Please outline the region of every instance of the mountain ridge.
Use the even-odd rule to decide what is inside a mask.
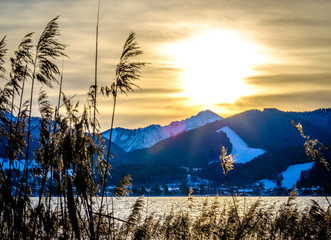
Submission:
[[[147,139],[149,130],[153,129],[158,133],[161,129],[166,137],[162,139],[152,138],[156,143],[148,147],[133,150],[128,152],[115,142],[112,145],[111,151],[114,157],[109,162],[113,166],[111,184],[116,184],[123,175],[131,174],[134,183],[138,185],[171,184],[186,181],[193,185],[208,183],[211,187],[214,183],[218,186],[226,182],[219,159],[221,146],[225,147],[228,153],[238,156],[233,170],[229,172],[231,183],[238,186],[259,183],[271,183],[275,186],[276,182],[282,182],[280,176],[284,175],[284,181],[289,180],[288,176],[293,175],[290,170],[295,168],[296,176],[291,183],[295,182],[300,175],[300,187],[315,187],[319,186],[327,188],[327,176],[318,168],[319,164],[308,164],[312,169],[305,169],[301,167],[312,161],[305,156],[304,140],[297,129],[292,125],[291,121],[302,124],[304,134],[312,139],[317,139],[327,147],[331,149],[331,109],[319,109],[308,112],[285,112],[277,109],[249,110],[226,118],[222,118],[210,111],[204,111],[190,118],[180,121],[175,121],[168,125],[162,127],[158,125],[151,125],[146,128],[133,130],[121,129],[121,131],[143,131]],[[31,129],[33,138],[30,142],[31,152],[38,147],[38,118],[34,118]],[[118,138],[125,142],[128,136],[117,134]],[[331,150],[324,155],[327,160],[331,160]],[[137,141],[138,136],[133,136],[130,141]],[[108,146],[108,139],[105,139],[105,146]],[[0,152],[4,153],[4,148],[0,147]]]
[[[205,125],[216,121],[224,118],[209,110],[205,110],[200,112],[196,115],[190,117],[186,119],[179,121],[174,121],[167,125],[163,126],[154,124],[146,127],[145,128],[131,129],[120,128],[120,127],[114,129],[112,135],[112,142],[116,143],[120,147],[126,152],[130,152],[136,150],[150,147],[163,140],[177,135],[186,131],[189,131]],[[102,134],[105,139],[109,140],[109,134],[110,130],[105,130]]]
[[[220,184],[226,182],[219,159],[221,146],[225,146],[230,154],[233,148],[237,150],[236,141],[231,140],[225,132],[216,130],[228,127],[246,143],[248,147],[266,151],[247,161],[238,161],[229,173],[232,183],[236,185],[253,184],[263,179],[269,179],[275,182],[278,178],[289,166],[306,163],[310,160],[305,156],[304,141],[297,129],[292,125],[291,121],[302,124],[305,135],[324,143],[327,147],[331,147],[331,109],[320,109],[309,112],[285,112],[275,109],[265,109],[261,110],[249,110],[227,118],[207,124],[203,126],[163,140],[148,148],[127,152],[128,161],[114,170],[114,180],[120,167],[122,175],[124,170],[132,175],[134,180],[138,184],[163,184],[171,182],[185,181],[189,175],[199,183],[200,179]],[[316,173],[320,170],[314,170],[319,164],[314,164],[312,171]],[[150,172],[150,181],[146,176],[146,172]]]

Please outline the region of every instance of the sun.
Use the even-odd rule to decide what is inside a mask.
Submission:
[[[180,42],[170,44],[166,47],[167,51],[173,58],[172,64],[177,68],[182,69],[180,79],[183,90],[181,95],[190,99],[190,104],[207,106],[215,104],[226,103],[232,103],[241,97],[253,94],[255,90],[243,80],[254,73],[253,67],[258,64],[265,62],[264,56],[259,53],[260,49],[258,45],[244,39],[238,32],[219,30],[209,30],[194,35]]]

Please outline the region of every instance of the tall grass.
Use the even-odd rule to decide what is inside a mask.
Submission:
[[[98,175],[90,164],[91,153],[95,155],[96,169],[101,173],[106,166],[103,158],[105,148],[100,133],[95,140],[89,133],[93,122],[88,110],[92,103],[88,102],[81,114],[78,110],[78,103],[74,104],[62,93],[62,86],[63,74],[61,78],[59,96],[57,107],[52,106],[48,99],[46,91],[40,91],[38,100],[40,117],[38,126],[40,134],[38,148],[32,153],[30,152],[32,102],[34,94],[34,85],[35,79],[52,88],[52,82],[57,82],[56,75],[61,74],[55,60],[59,57],[66,56],[64,52],[65,45],[58,42],[59,30],[56,17],[47,24],[35,46],[32,42],[33,33],[29,33],[23,39],[11,60],[12,70],[7,78],[4,66],[6,50],[5,37],[0,41],[0,62],[1,78],[8,79],[1,91],[0,106],[0,129],[3,153],[1,157],[9,160],[9,169],[5,170],[1,162],[0,186],[1,206],[0,213],[1,217],[2,235],[3,239],[12,238],[30,238],[34,239],[60,237],[66,238],[71,235],[79,238],[83,235],[92,237],[95,235],[92,228],[86,231],[82,228],[86,222],[90,223],[94,221],[91,196],[96,196],[99,190],[100,182],[96,181]],[[31,79],[31,88],[30,99],[24,102],[23,96],[25,81]],[[31,187],[38,187],[38,200],[36,205],[31,205],[30,198],[32,191]],[[51,198],[53,194],[60,196],[60,201],[55,211],[51,205]],[[65,115],[59,115],[60,101],[62,94]],[[14,165],[20,164],[25,157],[24,170],[14,169]],[[29,166],[31,155],[39,165],[33,167]],[[15,96],[20,97],[19,106],[15,105]],[[11,184],[14,179],[15,185]]]
[[[104,197],[107,177],[111,168],[109,163],[110,145],[107,150],[99,130],[95,128],[97,121],[95,116],[96,108],[96,85],[87,93],[88,100],[80,114],[78,103],[73,103],[62,91],[63,69],[60,77],[59,96],[57,107],[51,105],[46,91],[40,90],[38,99],[40,119],[38,125],[40,135],[38,141],[38,148],[30,153],[32,103],[34,94],[34,84],[36,79],[49,87],[53,86],[52,82],[57,82],[56,76],[61,74],[56,63],[57,58],[66,56],[64,52],[66,45],[58,42],[59,30],[56,16],[47,24],[35,46],[32,41],[33,33],[26,34],[15,53],[15,57],[11,58],[12,68],[8,78],[4,67],[7,50],[5,36],[0,42],[0,77],[8,81],[0,91],[1,95],[0,100],[0,137],[3,151],[2,158],[9,159],[9,169],[5,170],[1,162],[0,189],[1,202],[0,215],[3,238],[30,238],[34,239],[45,238],[85,238],[96,239],[114,231],[115,217],[105,212],[103,204],[97,205],[93,197],[100,193]],[[142,53],[135,40],[135,34],[131,33],[125,43],[121,57],[116,69],[116,80],[111,88],[104,87],[106,95],[112,94],[114,101],[114,105],[112,121],[113,128],[117,91],[125,93],[132,90],[135,85],[132,81],[138,80],[141,67],[146,63],[131,61],[131,58]],[[128,194],[127,186],[131,184],[129,176],[125,176],[114,191],[114,196],[120,196]],[[31,79],[31,87],[30,98],[24,102],[23,96],[25,81]],[[38,201],[34,206],[30,200],[31,192],[38,192]],[[25,159],[24,170],[14,169],[13,166]],[[60,196],[59,201],[54,209],[51,199],[53,195]],[[38,165],[33,167],[29,165],[32,155]],[[15,96],[20,96],[19,106],[15,105]],[[64,109],[62,116],[58,111],[62,105]],[[109,219],[112,219],[112,227],[108,227]],[[60,104],[61,94],[63,105]],[[11,184],[14,179],[16,184]]]
[[[127,39],[123,47],[122,53],[120,57],[120,61],[116,67],[115,80],[110,86],[106,86],[101,88],[101,92],[106,96],[113,96],[113,103],[112,116],[109,137],[107,153],[106,158],[106,170],[109,166],[110,157],[111,149],[111,143],[112,135],[114,127],[115,114],[118,92],[126,94],[131,91],[133,91],[133,87],[139,87],[133,82],[140,79],[140,72],[142,67],[147,63],[138,61],[133,61],[132,58],[140,55],[143,53],[140,49],[136,40],[136,35],[132,31]],[[107,173],[105,170],[102,176],[103,182],[101,197],[101,203],[99,215],[98,228],[99,228],[101,217],[100,219],[105,193],[106,184],[107,178]]]
[[[143,214],[144,204],[143,197],[138,198],[126,220],[114,216],[114,204],[110,214],[102,202],[111,168],[109,164],[111,141],[107,147],[99,131],[95,127],[96,93],[94,88],[90,89],[87,102],[82,108],[62,92],[63,70],[61,75],[55,59],[65,56],[65,45],[60,43],[54,38],[59,36],[57,17],[47,24],[36,45],[32,44],[34,34],[30,33],[25,36],[11,60],[11,68],[8,73],[4,67],[7,53],[5,36],[0,42],[0,78],[5,82],[4,87],[0,89],[0,137],[2,153],[1,158],[9,160],[9,170],[4,169],[2,161],[0,168],[0,239],[331,239],[331,207],[324,209],[314,201],[303,211],[299,210],[295,200],[295,192],[291,194],[287,202],[278,208],[265,206],[259,200],[246,211],[239,212],[236,197],[233,193],[227,173],[232,169],[232,158],[223,147],[220,158],[232,194],[233,205],[222,205],[217,198],[210,205],[206,200],[199,215],[195,217],[190,216],[194,198],[190,190],[186,209],[167,213],[162,219],[156,219],[153,214]],[[111,86],[103,88],[104,93],[113,97],[113,114],[111,124],[110,138],[113,127],[116,103],[118,92],[128,93],[136,86],[134,82],[140,78],[140,70],[146,63],[133,61],[132,57],[139,56],[142,52],[137,45],[135,34],[131,33],[125,43],[119,63],[116,68],[115,81]],[[33,88],[29,99],[23,100],[23,94],[26,81],[30,79],[33,87],[35,79],[51,87],[60,74],[59,97],[56,107],[52,105],[45,90],[39,91],[38,102],[40,118],[38,124],[40,135],[37,148],[33,152],[33,158],[38,164],[34,166],[29,165],[30,155],[31,120]],[[132,179],[129,175],[123,177],[111,195],[119,197],[128,195]],[[37,203],[31,203],[31,193],[37,191]],[[17,164],[22,164],[25,158],[24,171],[14,168]],[[102,195],[101,204],[97,204],[98,195]],[[14,103],[19,96],[18,106]]]

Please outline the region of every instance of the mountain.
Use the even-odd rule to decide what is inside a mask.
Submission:
[[[323,151],[323,155],[327,161],[331,161],[331,109],[321,109],[309,112],[286,112],[275,109],[265,109],[263,110],[249,110],[227,118],[223,118],[208,110],[184,120],[173,122],[167,126],[153,125],[143,128],[131,130],[122,128],[114,129],[113,142],[111,150],[114,157],[110,161],[112,168],[110,184],[115,185],[123,175],[131,174],[134,185],[150,187],[155,185],[170,184],[176,185],[181,182],[185,182],[190,186],[201,189],[203,195],[204,186],[209,189],[227,185],[219,159],[221,146],[225,147],[228,153],[235,155],[235,165],[228,175],[233,186],[252,186],[259,185],[265,188],[279,186],[289,188],[294,184],[306,189],[319,186],[331,194],[330,175],[305,155],[304,140],[297,129],[290,122],[302,123],[304,134],[312,139],[317,139],[330,149]],[[31,127],[32,137],[30,143],[32,159],[34,150],[38,147],[38,118],[33,118]],[[107,147],[109,131],[103,133]],[[5,151],[3,143],[0,147],[0,156],[2,157]],[[210,190],[213,195],[216,190]],[[3,163],[5,168],[7,163]]]
[[[237,161],[233,170],[228,173],[232,184],[237,185],[253,184],[263,179],[275,181],[283,174],[288,179],[287,169],[291,166],[296,165],[296,176],[307,168],[298,169],[310,160],[305,156],[304,140],[296,128],[292,125],[291,121],[302,124],[305,135],[318,140],[327,146],[331,147],[331,109],[321,109],[310,112],[285,112],[275,109],[264,109],[263,111],[257,110],[250,110],[224,119],[218,120],[197,128],[181,133],[158,142],[148,148],[127,152],[127,161],[114,169],[113,174],[114,181],[121,175],[125,173],[131,173],[136,184],[163,184],[173,182],[187,181],[189,175],[191,184],[201,183],[204,181],[225,184],[226,180],[219,159],[221,145],[225,146],[229,153],[235,154]],[[312,172],[320,172],[313,169],[319,165],[315,164],[312,168]]]
[[[166,126],[155,125],[151,125],[144,128],[134,129],[114,128],[112,135],[112,141],[115,143],[125,151],[130,152],[136,150],[150,147],[163,140],[177,135],[184,132],[192,130],[205,125],[222,119],[219,115],[209,110],[200,112],[196,115],[181,121],[177,121],[173,122]],[[110,129],[102,133],[103,137],[109,140]]]

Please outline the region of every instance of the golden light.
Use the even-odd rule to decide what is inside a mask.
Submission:
[[[265,62],[265,57],[259,53],[260,49],[258,45],[245,40],[237,32],[229,31],[214,30],[202,32],[187,39],[181,42],[171,44],[165,47],[165,51],[172,56],[174,67],[182,69],[181,82],[184,90],[182,95],[190,99],[191,104],[198,105],[208,106],[219,103],[231,103],[241,97],[254,93],[254,89],[245,83],[244,78],[254,74],[253,66]]]

